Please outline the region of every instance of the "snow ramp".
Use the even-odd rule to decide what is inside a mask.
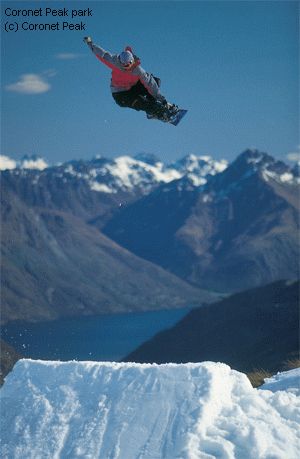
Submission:
[[[289,381],[295,382],[295,372],[292,378],[285,377],[284,390],[275,390],[273,382],[272,390],[254,390],[246,376],[221,363],[206,362],[202,363],[154,365],[146,364],[99,362],[66,362],[36,361],[24,359],[19,361],[7,378],[1,392],[2,441],[1,454],[2,459],[54,459],[65,458],[116,459],[175,459],[218,458],[289,459],[298,458],[299,444],[300,403],[297,390],[287,386]]]

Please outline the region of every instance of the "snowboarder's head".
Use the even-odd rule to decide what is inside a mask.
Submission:
[[[118,57],[120,62],[124,68],[128,69],[129,68],[133,65],[134,61],[134,57],[132,53],[128,50],[125,50],[120,53]]]

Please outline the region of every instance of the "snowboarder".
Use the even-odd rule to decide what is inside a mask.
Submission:
[[[148,118],[156,118],[166,122],[172,121],[172,117],[176,116],[179,110],[176,105],[168,103],[164,96],[160,92],[160,79],[147,72],[141,67],[139,58],[133,53],[132,48],[128,46],[119,54],[112,54],[99,46],[93,43],[91,37],[85,37],[84,41],[89,47],[99,60],[112,70],[111,85],[112,96],[117,104],[122,107],[128,107],[139,111],[141,110],[146,112]]]

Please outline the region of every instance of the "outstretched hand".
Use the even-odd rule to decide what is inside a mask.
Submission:
[[[92,38],[90,37],[84,37],[83,41],[87,44],[88,44],[88,45],[92,43]]]

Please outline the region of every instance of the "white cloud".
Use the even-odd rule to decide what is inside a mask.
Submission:
[[[17,82],[6,86],[6,90],[23,94],[39,94],[44,93],[50,90],[51,86],[46,80],[45,78],[40,75],[36,74],[23,74]]]
[[[55,56],[57,59],[62,60],[71,60],[79,58],[80,56],[79,54],[64,52],[66,53],[60,53]]]

